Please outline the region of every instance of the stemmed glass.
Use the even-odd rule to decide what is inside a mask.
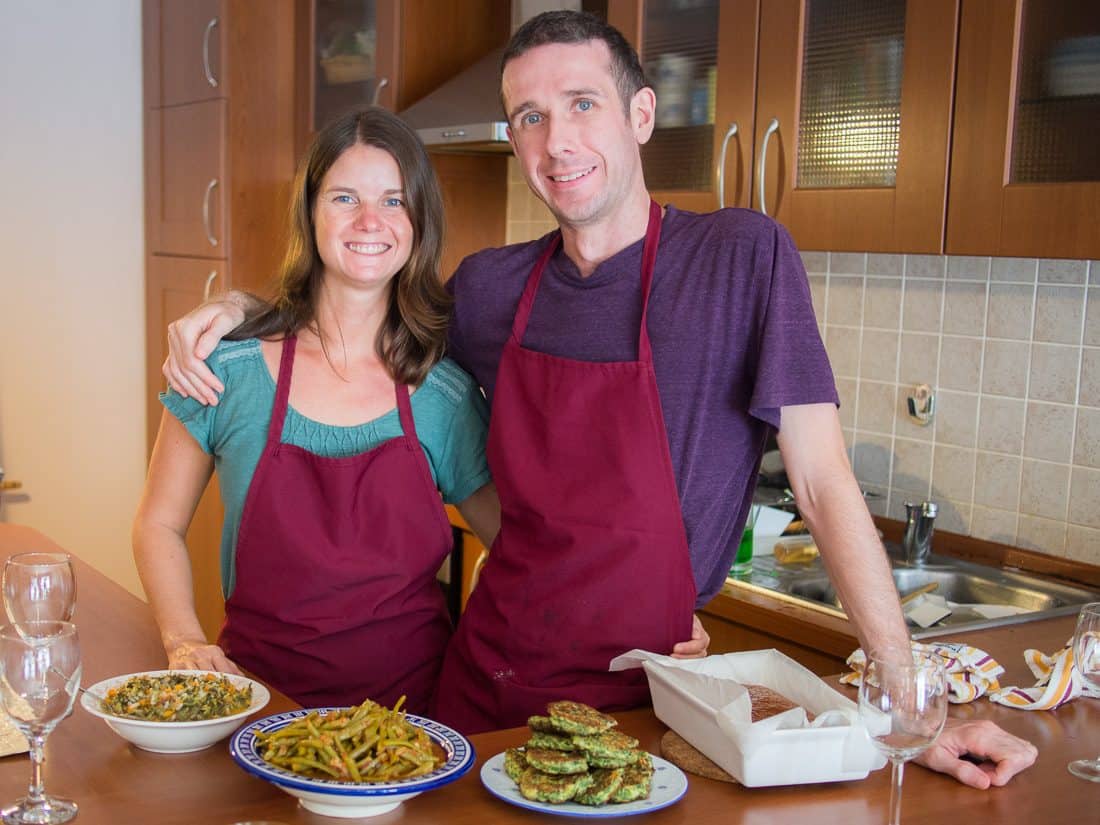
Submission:
[[[50,553],[32,552],[12,555],[5,563],[2,580],[4,605],[9,621],[18,627],[33,621],[70,621],[75,610],[76,588],[70,555],[63,553]]]
[[[874,745],[889,758],[892,766],[892,786],[890,802],[890,825],[899,825],[904,764],[924,751],[935,741],[945,724],[948,699],[944,663],[939,657],[919,650],[903,648],[885,650],[869,656],[859,691],[859,711]]]
[[[1084,680],[1100,689],[1100,602],[1093,602],[1083,606],[1079,614],[1073,641],[1073,651],[1076,668]],[[1080,759],[1069,763],[1068,768],[1075,776],[1100,783],[1100,756],[1096,759]]]
[[[0,631],[0,704],[16,726],[27,738],[30,748],[32,775],[27,796],[0,810],[0,818],[5,823],[64,823],[76,817],[77,805],[69,800],[46,796],[43,789],[42,770],[46,737],[71,710],[81,677],[81,657],[76,627],[72,623],[53,621],[30,621],[18,628],[9,624]]]

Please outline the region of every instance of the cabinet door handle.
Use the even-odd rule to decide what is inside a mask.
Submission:
[[[762,141],[760,161],[758,169],[758,179],[760,210],[764,215],[768,215],[766,206],[765,183],[765,176],[767,149],[771,137],[779,128],[779,122],[777,118],[772,118],[767,127],[763,136]]]
[[[379,105],[379,101],[382,89],[388,85],[388,79],[384,77],[380,77],[376,83],[371,102],[372,105]]]
[[[725,208],[724,191],[724,182],[727,151],[729,142],[738,133],[738,123],[732,122],[724,136],[721,147],[717,168],[717,188],[719,208]]]
[[[210,180],[206,188],[203,199],[202,208],[202,217],[204,230],[208,241],[211,246],[218,246],[218,240],[213,233],[210,224],[210,197],[213,191],[218,186],[218,180],[215,178]]]
[[[217,270],[212,270],[207,277],[204,285],[203,294],[203,301],[204,303],[208,301],[210,297],[212,287],[217,277]]]
[[[202,62],[205,79],[211,87],[216,88],[219,86],[217,78],[213,75],[210,64],[210,37],[213,30],[219,23],[218,17],[214,17],[208,23],[203,34],[202,47]]]

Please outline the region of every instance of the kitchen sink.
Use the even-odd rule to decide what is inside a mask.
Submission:
[[[910,566],[900,559],[900,548],[894,548],[891,558],[893,579],[901,596],[935,583],[935,593],[954,605],[950,615],[926,630],[915,626],[913,638],[939,635],[944,627],[953,630],[987,628],[1061,615],[1075,614],[1083,603],[1100,600],[1100,592],[1020,572],[934,555],[924,565]],[[771,554],[754,556],[752,573],[744,577],[729,579],[731,584],[766,590],[787,596],[820,610],[843,618],[843,608],[820,560],[788,566],[779,565]]]

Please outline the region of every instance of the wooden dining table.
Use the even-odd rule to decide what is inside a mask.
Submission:
[[[471,736],[478,764],[458,781],[408,800],[394,811],[364,820],[343,820],[311,814],[276,787],[241,770],[231,758],[226,740],[196,754],[164,755],[141,751],[115,735],[102,721],[77,707],[48,738],[44,776],[47,792],[74,799],[81,807],[76,822],[109,825],[224,825],[251,822],[323,824],[365,820],[380,825],[497,825],[559,821],[546,813],[519,808],[495,798],[482,785],[478,773],[486,759],[526,740],[526,729],[503,730]],[[1073,777],[1065,767],[1070,760],[1100,754],[1100,700],[1081,698],[1053,711],[1017,711],[992,704],[984,699],[950,708],[953,718],[990,720],[1039,746],[1038,762],[1003,787],[980,791],[920,767],[908,766],[904,780],[903,823],[1030,823],[1034,825],[1077,825],[1100,822],[1100,785]],[[687,793],[674,805],[644,814],[646,825],[721,823],[725,825],[880,825],[886,821],[891,775],[886,768],[860,781],[753,789],[690,775]],[[82,643],[85,685],[119,674],[165,667],[165,658],[149,606],[73,554],[79,595],[75,619]],[[1023,650],[1031,646],[1048,652],[1061,648],[1073,630],[1072,616],[977,632],[964,640],[989,652],[1007,668],[1003,683],[1029,685],[1035,681],[1023,663]],[[660,754],[660,739],[667,729],[648,708],[617,714],[621,729],[640,739],[644,749]],[[0,559],[20,551],[62,549],[32,528],[0,523]],[[26,753],[0,758],[0,805],[25,794],[30,771]],[[298,707],[288,697],[275,691],[261,716]]]

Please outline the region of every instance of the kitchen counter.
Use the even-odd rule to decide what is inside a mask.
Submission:
[[[195,754],[171,756],[140,752],[110,732],[102,721],[77,708],[49,737],[45,773],[47,791],[75,799],[81,805],[77,823],[185,825],[224,825],[247,820],[334,825],[341,821],[307,813],[279,789],[240,770],[231,760],[225,743]],[[1054,712],[1023,712],[979,702],[950,708],[957,718],[989,719],[1038,744],[1039,762],[1003,788],[980,792],[918,767],[906,771],[903,817],[906,823],[1031,821],[1052,825],[1078,825],[1100,802],[1099,787],[1071,776],[1064,766],[1073,758],[1092,757],[1100,750],[1100,700],[1078,700]],[[755,790],[690,776],[688,794],[674,806],[645,815],[647,825],[714,822],[749,825],[813,822],[878,825],[886,819],[890,780],[888,769],[859,782]],[[76,618],[83,644],[85,684],[125,672],[163,667],[164,657],[148,606],[77,558],[78,602]],[[472,736],[479,764],[461,780],[411,800],[393,812],[366,821],[383,825],[532,823],[551,819],[497,801],[481,787],[478,774],[482,761],[525,739],[525,731],[514,729]],[[1073,629],[1070,617],[973,633],[966,640],[992,653],[1008,670],[1005,683],[1032,684],[1021,654],[1025,646],[1050,651],[1062,645]],[[617,714],[622,729],[640,738],[644,747],[656,753],[665,728],[647,709]],[[26,754],[0,759],[0,804],[24,794],[30,771]],[[0,523],[0,556],[31,549],[57,550],[56,544],[31,529]],[[295,707],[289,698],[274,692],[264,715]]]

